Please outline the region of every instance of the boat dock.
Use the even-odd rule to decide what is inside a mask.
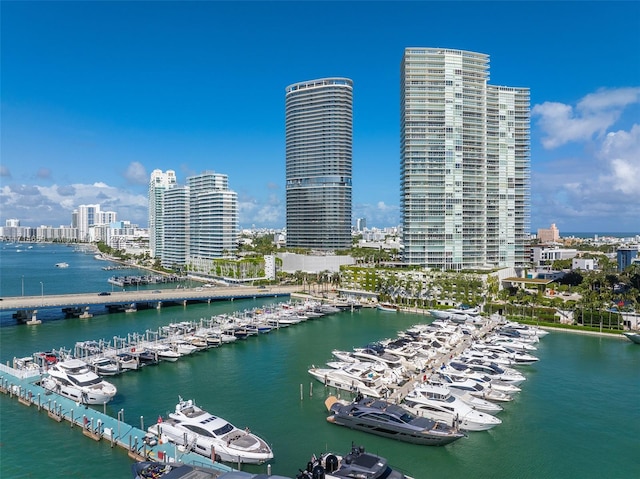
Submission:
[[[414,374],[411,380],[407,381],[399,387],[397,387],[389,397],[389,401],[400,404],[404,399],[419,383],[427,381],[432,374],[439,370],[441,366],[449,362],[451,358],[456,357],[471,345],[473,341],[484,338],[498,326],[499,322],[491,318],[486,318],[486,321],[473,337],[469,336],[460,341],[454,348],[447,352],[439,354],[429,362],[424,371],[419,374]]]
[[[168,443],[160,444],[145,431],[142,416],[140,419],[141,423],[139,428],[125,422],[124,410],[119,410],[117,419],[100,411],[75,402],[62,396],[50,392],[38,385],[42,375],[37,371],[27,371],[19,370],[0,364],[0,392],[18,400],[22,404],[33,409],[35,413],[46,413],[48,417],[59,423],[68,422],[71,428],[77,428],[86,436],[95,441],[105,441],[112,447],[117,446],[127,450],[129,456],[136,461],[158,461],[173,462],[210,467],[223,472],[234,471],[231,467],[221,464],[196,453],[183,450],[183,448]]]

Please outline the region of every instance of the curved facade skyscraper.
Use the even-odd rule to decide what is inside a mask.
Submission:
[[[351,247],[352,183],[352,113],[353,85],[352,80],[345,78],[326,78],[289,85],[286,89],[286,210],[287,246],[325,250],[347,249]]]

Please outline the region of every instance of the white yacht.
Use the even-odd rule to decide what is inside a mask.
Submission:
[[[163,360],[173,362],[177,361],[181,356],[181,354],[173,350],[168,346],[164,344],[160,343],[154,343],[146,346],[146,350],[150,352],[155,355],[158,360]]]
[[[405,405],[416,415],[451,424],[457,423],[460,428],[469,431],[484,431],[499,425],[502,421],[494,416],[475,410],[461,399],[451,394],[450,390],[443,386],[438,386],[424,383],[419,385],[405,397]]]
[[[114,359],[103,356],[96,357],[92,357],[87,360],[88,365],[100,376],[110,376],[118,374],[121,372],[120,366],[118,362]]]
[[[149,432],[160,438],[163,442],[167,440],[184,447],[206,457],[232,463],[261,464],[273,458],[273,453],[269,445],[262,439],[250,432],[248,428],[241,430],[220,417],[214,416],[197,406],[193,400],[184,401],[181,397],[174,411],[166,420],[158,420],[158,423],[148,428]]]
[[[116,387],[110,383],[100,378],[96,373],[91,370],[89,365],[83,361],[78,359],[70,359],[56,363],[48,368],[48,376],[42,379],[41,385],[46,389],[59,394],[80,403],[87,404],[103,404],[109,402],[115,395],[117,391]]]
[[[387,390],[382,375],[366,365],[365,363],[357,363],[353,362],[340,369],[328,368],[319,368],[313,367],[308,370],[309,374],[325,385],[354,393],[359,392],[365,396],[377,398],[382,398]]]

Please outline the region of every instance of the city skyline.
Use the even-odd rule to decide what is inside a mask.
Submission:
[[[491,57],[491,84],[528,87],[531,92],[531,231],[556,223],[560,231],[631,232],[640,230],[640,125],[640,47],[637,35],[640,6],[634,2],[196,2],[2,2],[2,158],[0,166],[0,219],[16,218],[28,226],[70,224],[72,210],[82,204],[97,204],[140,226],[147,226],[149,174],[155,169],[174,170],[181,185],[187,177],[208,170],[228,175],[230,188],[237,192],[240,227],[283,227],[285,223],[285,133],[282,100],[286,86],[307,79],[337,76],[353,79],[353,220],[364,217],[371,228],[400,225],[400,165],[399,86],[401,57],[406,47],[440,47],[480,52]]]

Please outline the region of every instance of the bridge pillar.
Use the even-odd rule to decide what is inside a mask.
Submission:
[[[160,301],[158,301],[156,307],[156,309],[159,309],[157,310],[161,309],[162,305],[162,302]]]
[[[187,305],[187,300],[183,300],[183,306],[186,307]]]
[[[26,322],[27,325],[37,325],[42,323],[42,321],[38,319],[37,318],[37,310],[33,310],[32,313],[31,319]]]

